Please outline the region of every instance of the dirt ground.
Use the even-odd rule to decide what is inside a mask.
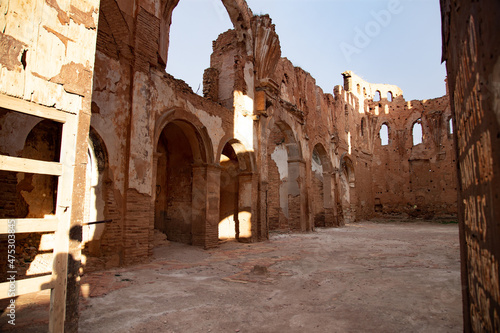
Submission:
[[[457,224],[443,224],[432,222],[401,222],[379,221],[354,223],[342,228],[318,229],[314,233],[296,234],[272,234],[269,241],[250,244],[226,242],[216,249],[207,251],[200,248],[174,243],[156,248],[153,261],[141,265],[88,274],[82,280],[84,296],[81,303],[80,332],[349,332],[462,332],[462,320],[458,228]],[[18,331],[33,332],[46,328],[40,313],[48,310],[42,307],[32,308],[27,315],[20,310],[18,318]],[[9,328],[5,325],[5,316],[0,316],[0,330]]]

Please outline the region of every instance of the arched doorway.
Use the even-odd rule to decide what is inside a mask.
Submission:
[[[201,181],[198,168],[207,168],[202,166],[207,163],[207,157],[200,134],[193,125],[183,120],[175,120],[168,123],[159,134],[155,158],[156,162],[155,212],[154,228],[167,235],[167,240],[189,244],[198,244],[197,238],[202,232],[203,227],[199,224],[205,222],[196,217],[205,216],[198,211],[204,212],[206,197],[203,191],[206,187],[204,184],[200,190],[197,185]]]
[[[86,187],[84,213],[84,222],[89,223],[106,220],[104,213],[106,204],[104,181],[108,163],[107,155],[107,151],[103,140],[97,133],[93,127],[90,127],[88,143],[88,151],[87,155],[88,159],[86,174]],[[96,256],[100,254],[100,241],[106,227],[102,222],[98,224],[91,224],[83,226],[83,237],[82,241],[88,249],[90,255]]]
[[[346,223],[354,222],[355,220],[356,207],[355,198],[355,178],[354,169],[352,161],[348,156],[344,155],[341,159],[340,178],[340,198],[342,210],[342,220]]]
[[[311,209],[315,227],[330,227],[336,224],[334,213],[333,196],[333,182],[332,167],[327,152],[322,144],[318,143],[314,147],[311,160],[312,177],[311,184]]]
[[[306,220],[306,205],[305,196],[303,192],[303,184],[305,172],[305,164],[303,160],[300,148],[295,139],[292,129],[285,122],[276,122],[270,124],[270,129],[267,144],[268,183],[267,204],[268,220],[269,230],[295,230],[304,231],[308,229],[308,224]]]
[[[220,220],[218,228],[218,237],[222,240],[239,238],[239,213],[238,205],[239,197],[238,193],[239,189],[239,163],[235,152],[230,144],[226,144],[223,149],[220,160],[221,169],[220,198]]]
[[[22,205],[26,207],[26,216],[20,217],[37,218],[43,218],[45,214],[54,214],[56,209],[56,196],[58,181],[57,177],[53,176],[39,174],[17,173],[17,179],[18,183],[17,186]],[[38,123],[30,132],[27,136],[21,157],[43,161],[60,162],[60,146],[62,130],[61,124],[48,120],[43,120]]]
[[[243,242],[250,241],[258,236],[258,230],[255,202],[253,198],[254,179],[253,175],[253,160],[251,154],[245,149],[244,145],[236,140],[231,140],[225,144],[221,154],[220,163],[221,167],[219,225],[219,239],[236,239]]]

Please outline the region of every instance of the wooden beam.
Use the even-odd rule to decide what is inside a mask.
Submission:
[[[61,123],[65,123],[67,118],[67,113],[59,110],[41,105],[18,98],[0,94],[0,107],[10,110],[30,115],[52,120]]]
[[[63,173],[59,179],[58,183],[56,215],[60,220],[55,235],[53,267],[54,288],[51,291],[51,297],[49,315],[49,332],[56,333],[63,333],[65,324],[66,312],[69,250],[70,242],[70,231],[73,197],[73,187],[75,176],[75,164],[77,160],[76,154],[79,150],[76,145],[79,117],[68,117],[68,118],[62,129],[61,152],[61,157],[60,161],[63,166]]]
[[[11,234],[13,230],[15,233],[42,232],[56,232],[58,224],[58,219],[54,216],[44,218],[24,219],[0,219],[0,234]],[[14,221],[13,223],[10,221]]]
[[[14,291],[10,289],[11,285],[10,281],[6,282],[0,283],[0,299],[12,298],[12,292],[15,292],[15,296],[17,296],[36,292],[48,289],[52,289],[54,285],[52,278],[52,275],[48,275],[44,276],[20,280],[14,281],[15,287]],[[11,274],[7,273],[7,278],[9,278]]]
[[[28,159],[8,156],[4,155],[0,155],[0,170],[29,173],[51,175],[58,176],[62,175],[62,167],[61,163],[55,162],[51,162]]]

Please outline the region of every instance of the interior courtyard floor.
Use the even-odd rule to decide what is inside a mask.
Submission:
[[[341,228],[317,228],[313,233],[271,233],[269,241],[248,244],[231,241],[224,242],[216,249],[208,250],[173,242],[155,248],[152,260],[139,265],[86,274],[82,279],[82,293],[79,332],[357,332],[462,332],[462,310],[458,227],[456,223],[416,220],[385,220],[353,222]],[[46,331],[49,297],[47,292],[20,299],[16,319],[16,330],[28,332]],[[4,313],[0,318],[0,331],[9,329]],[[40,305],[26,305],[34,300]]]

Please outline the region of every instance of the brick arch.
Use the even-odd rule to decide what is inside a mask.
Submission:
[[[249,55],[253,54],[253,46],[251,25],[251,21],[253,14],[244,0],[221,0],[226,9],[240,40],[244,41],[246,45],[246,50]],[[173,11],[178,4],[180,0],[162,0],[161,3],[159,47],[159,61],[164,65],[166,65],[168,57],[170,27],[172,22],[172,15]]]
[[[277,126],[281,132],[284,136],[285,141],[284,142],[286,146],[288,154],[288,159],[294,161],[303,160],[302,149],[296,138],[296,134],[288,123],[280,119],[274,119],[274,121],[269,122],[270,127]]]
[[[210,177],[218,172],[213,170],[213,152],[211,142],[206,129],[196,117],[181,109],[175,109],[165,113],[157,120],[155,128],[154,165],[153,197],[154,207],[154,229],[165,234],[169,240],[183,243],[208,247],[217,244],[216,234],[208,230],[214,224],[209,218],[210,212],[208,203],[213,201],[210,196]]]
[[[351,158],[349,157],[347,153],[344,153],[341,157],[341,169],[345,169],[347,171],[348,179],[350,183],[354,183],[355,181],[355,174],[354,165]]]
[[[207,130],[206,128],[196,116],[182,109],[176,108],[162,114],[157,120],[155,125],[154,144],[154,151],[157,151],[158,144],[160,136],[166,126],[170,123],[175,122],[185,133],[190,143],[190,145],[194,155],[195,161],[201,163],[214,163],[213,145]]]
[[[85,222],[101,221],[109,218],[107,214],[108,199],[110,188],[108,181],[109,177],[108,172],[109,168],[108,153],[104,140],[92,126],[90,125],[88,143],[88,159],[85,183],[85,197],[84,220]],[[107,245],[111,234],[116,227],[116,221],[110,220],[113,225],[97,224],[83,226],[82,234],[83,238],[83,242],[90,256],[99,256],[103,242]]]
[[[383,117],[378,120],[376,127],[376,131],[374,131],[373,135],[374,139],[373,142],[375,143],[377,139],[381,142],[380,132],[382,128],[383,125],[386,125],[388,129],[388,137],[389,141],[388,144],[395,141],[396,137],[395,137],[397,132],[396,127],[396,125],[392,119],[388,117]]]
[[[256,166],[255,155],[253,151],[249,151],[246,147],[246,145],[239,140],[234,138],[230,135],[226,135],[221,141],[218,148],[216,152],[216,156],[215,160],[216,162],[220,160],[220,157],[224,148],[227,144],[231,145],[236,154],[239,163],[239,167],[242,172],[252,172],[252,173],[256,171]]]
[[[316,143],[316,144],[312,146],[314,151],[314,149],[316,149],[318,153],[321,160],[321,162],[323,166],[324,172],[330,172],[330,174],[333,170],[333,166],[329,155],[323,144],[319,142]]]
[[[328,154],[322,143],[318,142],[313,147],[313,152],[311,158],[314,159],[314,154],[317,153],[321,163],[321,169],[319,170],[314,168],[314,160],[311,163],[311,178],[308,203],[310,208],[311,225],[315,227],[331,227],[336,225],[334,206],[333,198],[334,198],[333,192],[334,188],[333,183],[332,164]]]
[[[273,118],[268,124],[270,132],[267,141],[267,171],[268,189],[267,206],[269,230],[299,230],[304,231],[312,229],[307,220],[306,181],[306,164],[302,157],[302,150],[296,139],[296,135],[291,126],[284,121],[278,118]]]
[[[102,137],[94,127],[90,125],[89,132],[89,140],[93,150],[96,157],[97,166],[100,172],[108,168],[108,160],[109,160],[107,147]]]
[[[342,209],[342,218],[345,224],[347,223],[355,221],[356,202],[355,185],[355,174],[354,165],[351,159],[346,152],[341,156],[340,181],[340,202]]]
[[[241,142],[233,138],[229,139],[221,140],[220,161],[220,176],[219,224],[218,233],[219,239],[224,239],[233,238],[245,242],[258,239],[262,226],[260,225],[257,210],[257,201],[254,195],[257,189],[257,183],[258,175],[255,171],[255,165],[253,152],[249,152]],[[221,157],[224,152],[224,158]]]

